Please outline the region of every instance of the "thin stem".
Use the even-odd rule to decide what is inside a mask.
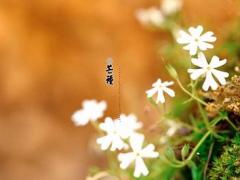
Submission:
[[[187,94],[194,99],[200,103],[206,106],[208,104],[202,100],[194,95],[183,87],[182,83],[180,82],[179,78],[176,78],[176,80],[181,89]]]
[[[207,128],[209,130],[212,132],[212,128],[210,126],[208,119],[205,114],[201,105],[202,104],[197,103],[200,111],[200,113]]]
[[[235,131],[239,131],[239,130],[231,121],[227,116],[225,119],[232,127],[233,127]]]
[[[204,170],[204,180],[207,180],[206,174],[207,174],[208,165],[211,157],[214,145],[214,141],[213,144],[212,142],[209,150],[208,157]]]
[[[236,126],[226,117],[219,116],[217,117],[210,123],[208,124],[210,124],[210,128],[207,132],[201,139],[191,152],[187,159],[183,161],[181,161],[175,160],[177,161],[172,162],[166,158],[165,158],[167,163],[171,165],[172,167],[179,168],[183,167],[189,163],[192,159],[193,158],[197,151],[203,143],[208,137],[208,136],[212,133],[211,128],[216,125],[216,124],[222,120],[227,120],[229,124],[230,123],[233,126],[235,130],[238,130]],[[212,152],[212,148],[214,147],[210,147],[210,152]]]
[[[189,162],[193,157],[199,148],[202,144],[207,138],[211,133],[209,130],[202,138],[194,148],[191,153],[186,160],[186,163],[185,164]]]
[[[199,148],[211,133],[211,131],[208,131],[202,138],[194,148],[191,152],[187,159],[184,161],[178,161],[177,160],[178,164],[174,164],[167,159],[167,162],[171,164],[170,165],[174,167],[179,168],[183,167],[189,163]]]

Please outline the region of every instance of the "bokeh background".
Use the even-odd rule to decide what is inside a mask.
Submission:
[[[134,112],[146,125],[151,119],[151,109],[145,97],[145,92],[158,77],[167,77],[166,72],[156,51],[158,47],[168,39],[168,35],[162,31],[155,32],[147,31],[136,20],[134,14],[138,8],[144,8],[159,4],[158,0],[48,0],[0,0],[0,163],[0,180],[84,180],[90,166],[97,166],[103,169],[106,167],[106,161],[103,154],[94,149],[94,130],[91,126],[81,127],[75,127],[70,118],[72,113],[81,107],[83,99],[91,99],[106,100],[108,104],[107,116],[117,116],[119,103],[117,81],[118,68],[121,67],[121,111],[125,113]],[[183,17],[185,24],[190,26],[201,24],[211,29],[220,37],[228,29],[228,25],[239,15],[239,0],[184,0],[183,11]],[[115,74],[115,84],[112,88],[105,84],[105,73],[106,59],[111,56],[114,60]]]

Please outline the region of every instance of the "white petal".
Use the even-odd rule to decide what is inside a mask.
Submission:
[[[140,177],[142,175],[146,176],[146,174],[147,176],[149,172],[142,158],[138,157],[136,159],[135,165],[134,176],[136,177]]]
[[[144,140],[144,135],[140,134],[136,134],[132,135],[129,141],[131,147],[134,152],[139,152],[141,151]]]
[[[163,90],[159,89],[158,92],[156,103],[160,103],[158,102],[164,103],[165,102],[165,98],[163,94]]]
[[[136,158],[135,153],[131,152],[127,153],[121,153],[118,155],[118,159],[121,163],[120,164],[120,168],[122,169],[126,169],[135,159]]]
[[[153,88],[147,91],[146,92],[148,98],[151,97],[156,93],[157,93],[158,89],[157,91],[157,88]]]
[[[191,61],[193,64],[199,67],[204,68],[209,65],[208,64],[207,62],[202,60],[203,59],[196,58],[192,58]]]
[[[205,54],[201,52],[199,53],[198,54],[198,59],[201,63],[203,65],[198,67],[207,67],[208,65],[208,63],[205,55],[203,55]]]
[[[138,121],[136,116],[132,114],[131,114],[127,116],[126,117],[123,113],[121,116],[120,114],[120,124],[118,130],[118,131],[120,135],[123,139],[126,139],[132,136],[135,131],[136,130],[140,129],[142,127],[142,123]]]
[[[105,120],[103,124],[102,122],[99,126],[99,128],[103,130],[103,131],[110,132],[114,129],[115,129],[113,120],[109,117],[105,118]]]
[[[200,50],[205,51],[205,50],[214,48],[215,47],[211,44],[201,41],[199,41],[198,44]]]
[[[217,38],[215,37],[213,32],[209,31],[205,33],[201,36],[201,40],[207,42],[215,42]]]
[[[197,54],[198,48],[198,44],[194,42],[191,43],[187,46],[186,46],[182,49],[189,50],[190,55],[192,55],[192,56]]]
[[[226,84],[226,80],[225,77],[226,79],[229,75],[229,73],[221,71],[214,69],[210,70],[212,71],[213,75],[217,78],[221,85],[225,85]]]
[[[175,95],[175,93],[172,89],[165,87],[164,86],[163,91],[166,92],[169,96],[174,97]]]
[[[205,74],[205,70],[203,69],[188,69],[188,73],[190,73],[190,76],[192,80],[196,80],[197,79],[201,76]]]
[[[84,100],[82,104],[83,104],[83,108],[85,109],[86,108],[90,108],[93,106],[91,105],[97,104],[97,101],[95,100]]]
[[[181,44],[187,44],[191,42],[192,40],[192,38],[189,34],[182,30],[180,30],[178,34],[179,34],[177,40],[178,43]]]
[[[101,101],[99,104],[96,100],[87,100],[83,101],[83,109],[88,115],[90,120],[95,121],[100,118],[103,117],[103,114],[106,109],[106,107],[107,105],[105,101]]]
[[[155,83],[154,82],[152,86],[155,87],[159,87],[162,83],[161,79],[158,79]]]
[[[75,125],[77,126],[81,126],[86,125],[89,121],[90,120],[88,114],[83,110],[82,110],[75,112],[72,116],[72,118],[71,118]]]
[[[214,79],[211,72],[209,70],[206,75],[206,78],[203,84],[203,90],[207,91],[209,88],[210,86],[212,90],[216,90],[218,86],[218,85]]]
[[[162,86],[169,86],[174,84],[174,82],[172,81],[166,81],[162,83]]]
[[[225,63],[226,65],[227,60],[225,59],[220,61],[219,57],[215,56],[213,56],[211,61],[210,64],[211,68],[217,68],[223,66]]]
[[[99,144],[100,145],[102,150],[107,150],[110,146],[112,142],[112,139],[110,135],[106,135],[108,136],[101,137],[97,139],[97,144]]]
[[[154,151],[155,147],[153,144],[150,144],[148,145],[144,148],[142,149],[141,154],[140,152],[141,157],[146,158],[155,158],[159,156],[159,153]]]
[[[115,151],[116,149],[121,150],[125,147],[125,143],[123,141],[120,137],[121,136],[116,135],[112,135],[112,145],[110,149],[111,151]]]
[[[199,25],[200,26],[195,27],[197,28],[191,27],[190,26],[189,31],[191,35],[195,38],[199,38],[200,36],[203,31],[203,27]]]
[[[106,101],[101,101],[99,104],[100,109],[103,111],[105,111],[107,107],[107,105]]]

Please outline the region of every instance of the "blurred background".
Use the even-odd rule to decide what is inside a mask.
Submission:
[[[89,167],[97,166],[103,169],[106,165],[105,156],[93,148],[94,144],[95,132],[91,126],[81,127],[75,127],[70,118],[73,112],[81,107],[84,99],[106,100],[108,104],[107,116],[117,116],[118,110],[118,71],[120,65],[121,71],[121,111],[127,114],[133,112],[146,124],[152,120],[151,109],[145,97],[145,92],[158,77],[167,78],[166,72],[162,67],[162,63],[156,52],[158,47],[168,39],[168,35],[160,31],[147,31],[137,21],[134,14],[137,9],[159,5],[159,1],[155,0],[70,0],[0,0],[0,162],[0,180],[83,180],[87,175]],[[235,18],[240,15],[238,0],[184,0],[183,9],[183,18],[186,26],[193,26],[201,24],[215,32],[217,37],[221,36]],[[105,69],[107,57],[113,57],[115,80],[113,88],[105,84]]]

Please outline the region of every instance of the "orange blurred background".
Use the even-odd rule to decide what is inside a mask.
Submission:
[[[66,0],[1,0],[0,7],[0,95],[1,99],[0,108],[0,180],[81,180],[86,178],[89,167],[93,166],[106,167],[104,156],[91,148],[92,141],[94,141],[94,130],[91,126],[81,127],[75,127],[70,118],[72,113],[81,107],[83,99],[91,99],[106,100],[108,104],[107,116],[116,116],[118,112],[118,99],[117,76],[114,87],[108,87],[105,82],[105,73],[106,59],[111,56],[114,60],[114,65],[117,75],[119,64],[121,68],[121,110],[125,113],[134,113],[145,122],[151,119],[144,111],[149,106],[144,93],[158,77],[166,77],[161,62],[156,53],[158,45],[162,43],[168,39],[167,34],[163,32],[150,32],[143,28],[135,19],[134,14],[137,9],[160,4],[155,0]],[[183,15],[185,24],[190,26],[201,24],[213,30],[219,37],[228,26],[239,14],[238,0],[184,0]]]

